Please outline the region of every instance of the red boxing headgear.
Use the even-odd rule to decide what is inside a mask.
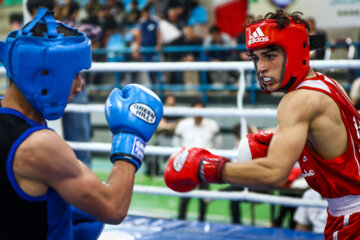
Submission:
[[[287,92],[294,89],[305,77],[309,70],[309,36],[305,26],[305,24],[296,22],[290,17],[290,24],[280,30],[275,19],[266,19],[262,21],[248,25],[246,31],[246,46],[249,52],[274,45],[282,48],[285,52],[285,59],[282,80],[279,91]],[[270,93],[262,83],[257,72],[259,82],[262,89],[265,93]],[[255,69],[257,70],[255,63]]]

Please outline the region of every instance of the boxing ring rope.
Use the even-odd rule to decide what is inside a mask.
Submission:
[[[227,62],[150,62],[152,63],[146,62],[93,62],[91,69],[85,71],[92,72],[117,72],[121,71],[126,72],[154,71],[209,71],[213,70],[217,71],[236,70],[240,71],[245,70],[254,70],[254,64],[250,61],[240,62],[231,61]],[[310,66],[317,69],[331,68],[336,69],[352,68],[356,69],[360,68],[360,60],[354,60],[310,60]]]
[[[134,190],[135,193],[148,194],[152,194],[167,196],[183,197],[194,198],[202,198],[216,200],[239,200],[253,202],[264,203],[294,207],[303,207],[326,208],[328,203],[324,200],[318,201],[301,199],[297,198],[280,196],[275,196],[267,194],[255,193],[246,191],[232,192],[227,192],[221,191],[221,193],[217,191],[195,190],[185,193],[178,193],[166,188],[159,187],[155,187],[143,186],[135,185]]]
[[[246,118],[251,117],[276,118],[276,110],[272,109],[249,109],[229,108],[221,108],[211,107],[199,109],[192,109],[188,107],[168,107],[164,106],[164,116],[192,116],[215,117],[244,117]],[[75,112],[88,113],[92,112],[97,113],[104,113],[104,104],[68,104],[65,111],[71,112]]]
[[[89,142],[91,143],[83,142],[75,142],[70,141],[66,142],[74,149],[77,150],[81,151],[81,150],[85,151],[91,150],[89,151],[96,152],[109,153],[111,149],[111,144],[109,143],[101,143]],[[155,146],[147,145],[145,149],[145,154],[149,155],[164,156],[169,156],[173,153],[178,151],[182,148],[173,147]],[[223,156],[229,158],[234,158],[238,156],[238,155],[237,151],[233,150],[215,149],[209,149],[212,153]]]
[[[128,72],[149,71],[183,71],[236,70],[240,72],[239,89],[237,97],[237,108],[215,108],[193,109],[186,107],[164,107],[164,116],[183,116],[224,117],[240,117],[242,129],[241,130],[243,137],[246,132],[246,122],[245,118],[253,117],[272,118],[276,118],[276,110],[272,109],[244,109],[242,100],[245,93],[245,70],[253,70],[254,67],[252,62],[161,62],[157,63],[93,63],[92,68],[86,71],[93,72],[113,72],[124,71]],[[328,203],[324,200],[313,201],[290,197],[276,196],[265,194],[249,192],[248,189],[238,192],[220,192],[214,191],[196,190],[186,193],[178,193],[166,188],[158,187],[142,186],[136,185],[134,188],[134,193],[145,194],[153,194],[167,196],[171,196],[195,198],[204,198],[218,200],[239,200],[253,202],[258,202],[296,207],[297,206],[326,208]],[[318,69],[329,68],[335,69],[352,68],[356,69],[360,67],[360,60],[330,60],[326,61],[318,60],[310,61],[310,66]],[[111,143],[92,143],[68,142],[73,149],[78,150],[88,150],[96,152],[110,152],[111,148]],[[88,104],[84,105],[78,104],[69,104],[65,111],[74,112],[87,112],[104,113],[104,104]],[[154,146],[147,146],[145,150],[145,154],[150,155],[169,156],[181,148]],[[233,150],[227,150],[209,149],[215,154],[230,158],[237,157],[237,151]]]
[[[254,66],[251,61],[247,62],[234,62],[228,61],[230,62],[150,62],[152,63],[144,62],[93,62],[91,69],[84,71],[89,72],[117,72],[121,71],[126,72],[154,71],[194,71],[227,70],[253,70]],[[310,66],[317,69],[323,69],[327,68],[338,69],[360,69],[360,60],[310,60]],[[4,68],[2,65],[0,68],[0,74],[4,75],[6,73]]]

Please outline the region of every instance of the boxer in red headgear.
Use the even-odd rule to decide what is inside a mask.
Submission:
[[[314,71],[309,65],[309,50],[314,48],[317,43],[309,40],[307,24],[301,17],[299,12],[289,14],[282,10],[278,10],[257,19],[246,28],[246,38],[248,51],[253,60],[257,76],[262,90],[267,93],[278,92],[286,93],[279,104],[277,116],[278,124],[272,136],[260,133],[248,136],[248,159],[257,158],[252,161],[237,161],[231,162],[227,159],[213,154],[203,149],[183,149],[170,157],[165,170],[165,182],[172,189],[176,191],[189,191],[201,182],[222,183],[253,187],[274,187],[283,186],[294,165],[298,160],[303,176],[311,187],[318,192],[329,202],[328,213],[328,219],[324,234],[326,239],[360,239],[358,232],[360,227],[360,115],[351,103],[343,88],[334,80],[320,73]],[[246,155],[241,149],[239,155]]]
[[[268,19],[248,25],[246,32],[246,44],[247,48],[254,60],[257,60],[256,56],[252,54],[255,50],[269,47],[269,49],[267,50],[279,48],[283,51],[285,59],[283,62],[283,69],[281,79],[281,84],[277,90],[287,92],[294,89],[305,77],[309,71],[309,37],[305,23],[301,23],[300,20],[296,20],[290,17],[284,24],[284,26],[278,26],[277,20],[273,19]],[[255,64],[256,73],[261,87],[264,92],[269,93],[271,90],[267,88],[270,80],[260,74],[257,64]]]

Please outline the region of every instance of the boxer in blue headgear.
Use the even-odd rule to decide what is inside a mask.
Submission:
[[[0,99],[0,204],[1,218],[0,231],[2,239],[24,239],[28,240],[51,239],[73,240],[80,239],[92,240],[97,238],[104,223],[119,224],[125,218],[131,201],[135,173],[142,163],[146,142],[150,140],[162,116],[162,103],[156,94],[142,86],[134,84],[112,91],[106,103],[106,118],[114,135],[110,160],[114,165],[105,184],[82,162],[77,159],[73,150],[59,135],[47,127],[44,119],[56,119],[62,116],[66,103],[82,87],[78,72],[91,66],[91,51],[89,39],[81,32],[53,19],[53,12],[40,8],[34,19],[21,30],[10,33],[5,43],[0,43],[0,59],[5,67],[11,82],[4,97]]]
[[[83,69],[87,69],[91,67],[91,44],[89,39],[82,33],[60,22],[53,19],[53,13],[44,8],[40,8],[34,20],[27,25],[21,30],[11,32],[8,36],[5,43],[0,43],[0,59],[7,71],[7,76],[12,80],[35,110],[44,118],[50,120],[54,120],[61,117],[67,104],[72,83],[76,75]],[[34,29],[37,24],[41,24],[47,28],[46,32],[42,36],[38,36]]]
[[[162,116],[162,105],[160,99],[154,93],[142,86],[131,84],[122,90],[116,89],[111,93],[106,103],[106,116],[111,130],[114,135],[110,159],[114,166],[105,185],[88,167],[78,159],[69,145],[56,133],[47,127],[45,119],[56,119],[62,116],[67,103],[75,93],[79,92],[81,87],[79,71],[91,67],[91,51],[89,39],[81,32],[55,20],[51,11],[39,8],[34,20],[27,24],[23,29],[10,33],[5,43],[0,43],[0,60],[3,64],[11,81],[4,97],[0,99],[0,201],[1,219],[4,224],[0,224],[1,239],[49,240],[54,239],[70,240],[83,239],[91,240],[97,238],[104,223],[117,224],[124,220],[131,201],[135,172],[141,165],[144,156],[145,144],[152,136]]]

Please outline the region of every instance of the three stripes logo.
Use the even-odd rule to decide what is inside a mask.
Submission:
[[[265,42],[269,41],[269,40],[268,36],[265,36],[260,27],[257,27],[256,29],[251,35],[248,41],[248,44],[249,46],[254,43],[261,42]]]

